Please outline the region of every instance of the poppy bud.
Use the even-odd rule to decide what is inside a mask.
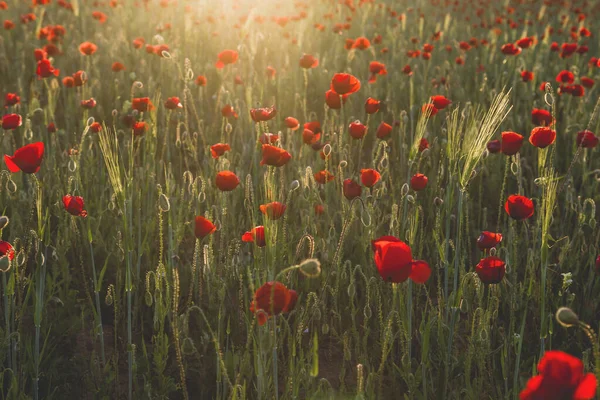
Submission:
[[[565,307],[560,307],[557,311],[555,316],[557,321],[561,325],[566,328],[579,324],[579,319],[577,315],[569,308]]]
[[[4,229],[9,223],[9,218],[5,216],[0,216],[0,230]]]
[[[306,276],[310,278],[318,277],[321,272],[321,262],[317,259],[308,259],[299,264],[299,268],[302,273]]]

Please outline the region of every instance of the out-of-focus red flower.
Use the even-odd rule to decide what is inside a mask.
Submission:
[[[530,218],[534,213],[534,209],[533,202],[528,198],[524,196],[518,195],[510,195],[507,200],[505,204],[505,210],[510,217],[516,220],[522,220]]]
[[[314,173],[314,178],[317,183],[321,184],[325,184],[331,181],[336,177],[328,171],[327,170],[323,170],[318,172]]]
[[[224,118],[231,118],[229,117],[236,119],[238,118],[238,114],[236,113],[232,105],[227,104],[221,109],[221,113]]]
[[[360,197],[362,193],[362,188],[357,182],[352,179],[348,178],[343,181],[343,195],[349,200],[351,200],[357,197]]]
[[[256,108],[251,108],[250,113],[251,117],[254,122],[261,122],[270,120],[276,116],[277,112],[276,108],[273,105],[272,107]]]
[[[135,122],[132,126],[134,136],[140,136],[144,135],[148,128],[148,124],[147,123],[142,121],[137,121],[139,122]]]
[[[230,171],[221,171],[217,173],[215,181],[217,187],[222,191],[231,191],[235,189],[239,185],[240,181],[238,177],[234,173]]]
[[[217,69],[221,69],[225,67],[227,65],[233,64],[238,60],[239,56],[237,51],[231,50],[225,50],[221,52],[217,55],[218,60],[215,65]]]
[[[54,123],[55,122],[50,122],[47,126],[47,131],[49,134],[54,133],[58,130],[57,129]]]
[[[31,143],[16,150],[13,156],[5,155],[4,157],[5,163],[10,172],[16,173],[14,172],[22,171],[29,174],[38,172],[40,168],[44,153],[44,142],[38,142],[34,143]]]
[[[299,121],[295,118],[291,117],[287,117],[284,122],[287,128],[293,131],[297,130],[299,127]]]
[[[435,105],[431,103],[427,103],[422,106],[421,112],[424,114],[429,114],[430,118],[431,117],[435,115],[438,113],[439,109],[435,107]]]
[[[496,153],[500,152],[502,147],[500,140],[492,140],[487,143],[486,147],[489,152],[493,154]]]
[[[505,272],[505,264],[501,258],[494,256],[490,256],[480,260],[475,269],[476,272],[481,281],[486,284],[497,284],[501,282],[504,276]]]
[[[520,394],[520,400],[590,400],[595,398],[597,385],[597,381],[594,373],[584,373],[584,367],[582,361],[562,351],[546,351],[544,355],[539,362],[537,367],[539,374],[529,379],[525,388]]]
[[[92,131],[94,133],[99,133],[102,129],[102,125],[98,122],[93,122],[90,126],[90,131]]]
[[[445,109],[448,105],[452,104],[452,101],[446,98],[445,96],[441,95],[437,95],[435,96],[431,96],[431,100],[433,104],[434,107],[439,110]]]
[[[534,75],[533,72],[525,70],[524,69],[521,73],[521,77],[523,82],[529,82],[533,80],[534,79]]]
[[[6,130],[13,130],[21,126],[22,124],[22,119],[21,115],[17,114],[7,114],[2,117],[2,128]]]
[[[154,106],[151,101],[149,97],[143,97],[141,98],[133,98],[132,103],[132,108],[140,112],[144,112],[149,111],[154,109]]]
[[[81,107],[85,109],[90,109],[95,107],[96,105],[97,104],[95,99],[93,98],[89,98],[91,99],[83,100],[81,102]]]
[[[195,82],[197,86],[206,86],[207,82],[206,76],[200,75],[198,77],[197,75]]]
[[[402,70],[402,72],[406,75],[411,76],[413,73],[412,69],[410,65],[405,65]]]
[[[268,165],[277,167],[281,167],[289,162],[291,158],[291,154],[285,150],[281,148],[272,145],[266,144],[262,144],[262,159],[259,165]]]
[[[552,125],[553,121],[553,119],[551,114],[548,110],[534,108],[531,113],[532,119],[532,123],[536,125],[544,126],[548,126]]]
[[[510,55],[512,56],[520,54],[522,50],[518,47],[516,46],[512,43],[506,43],[508,44],[504,44],[501,48],[501,52],[506,55]]]
[[[354,49],[365,50],[369,48],[370,46],[370,42],[367,38],[363,37],[358,37],[360,38],[355,39],[352,45],[353,50]]]
[[[374,169],[361,169],[361,182],[365,187],[370,188],[374,186],[381,178],[381,176],[379,172]]]
[[[380,110],[381,102],[378,100],[368,97],[365,103],[365,112],[368,114],[372,114],[376,113]]]
[[[336,73],[333,77],[331,83],[331,89],[339,95],[351,94],[356,92],[360,89],[361,85],[359,80],[355,77],[349,74],[345,73]]]
[[[74,216],[78,216],[85,217],[87,216],[87,212],[84,208],[84,201],[83,197],[79,196],[73,196],[67,193],[62,199],[65,210],[69,213]]]
[[[478,248],[482,250],[490,249],[494,247],[499,244],[502,240],[502,234],[487,231],[483,231],[478,238],[476,243]]]
[[[576,43],[564,43],[561,45],[560,52],[560,57],[563,58],[567,58],[569,57],[576,52],[578,48],[578,44]]]
[[[314,206],[314,210],[316,215],[321,215],[323,214],[325,210],[323,205],[319,204],[315,204]]]
[[[201,239],[215,232],[216,231],[216,227],[211,221],[206,218],[202,216],[196,216],[195,218],[194,231],[196,238]]]
[[[572,84],[574,82],[575,78],[573,73],[567,70],[561,70],[556,77],[556,81],[560,83]]]
[[[313,56],[309,54],[303,54],[303,55],[300,59],[299,64],[302,68],[306,69],[315,68],[319,65],[319,63],[318,59]]]
[[[141,37],[138,37],[132,41],[132,43],[135,49],[139,49],[143,47],[145,43],[145,39]]]
[[[511,131],[502,132],[501,150],[505,155],[510,156],[516,154],[520,149],[522,145],[524,137],[517,133]]]
[[[429,143],[426,138],[421,138],[418,149],[419,152],[423,152],[425,150],[429,148]]]
[[[74,86],[79,87],[84,85],[87,80],[87,75],[85,71],[79,70],[81,71],[78,71],[72,75],[73,79],[73,82]]]
[[[97,46],[93,43],[89,42],[84,42],[80,44],[79,49],[80,53],[83,55],[90,55],[94,54],[97,50]]]
[[[114,72],[119,72],[125,70],[125,66],[121,63],[119,62],[114,62],[111,67],[111,70]]]
[[[556,136],[556,132],[548,127],[537,127],[532,130],[529,138],[529,142],[536,147],[540,148],[544,148],[554,143]]]
[[[93,10],[92,15],[93,18],[101,23],[105,23],[107,19],[107,15],[99,11],[94,11]]]
[[[577,135],[576,142],[578,146],[585,148],[593,148],[597,146],[599,142],[600,139],[592,132],[588,130],[584,130],[577,133]]]
[[[179,98],[177,97],[171,97],[166,100],[164,105],[166,109],[174,110],[178,108],[183,108]]]
[[[42,49],[35,49],[34,52],[34,56],[37,62],[38,61],[47,58],[48,54]]]
[[[303,143],[307,144],[308,145],[312,145],[316,143],[320,140],[320,133],[316,133],[316,134],[312,131],[308,129],[304,129],[302,135]]]
[[[410,182],[411,188],[416,191],[421,191],[425,189],[428,183],[428,179],[425,175],[420,173],[416,173],[411,179]]]
[[[71,88],[75,87],[75,83],[73,77],[71,76],[67,76],[63,78],[62,81],[63,86],[67,88]]]
[[[53,75],[58,76],[60,72],[60,70],[53,67],[49,59],[42,59],[38,61],[37,65],[36,74],[41,78],[45,78],[49,77]]]
[[[387,75],[387,72],[385,64],[376,61],[372,61],[369,66],[369,70],[371,75],[368,81],[369,83],[373,83],[376,82],[377,75]]]
[[[247,242],[254,242],[258,247],[262,247],[266,246],[266,241],[265,237],[264,226],[258,226],[249,231],[245,232],[242,236],[242,241]]]
[[[276,282],[267,282],[257,289],[251,302],[250,307],[250,311],[256,315],[260,326],[264,325],[271,316],[287,313],[293,310],[297,301],[298,295],[294,290],[291,290],[281,283]]]
[[[260,205],[259,208],[262,214],[266,216],[271,220],[276,220],[280,219],[283,215],[286,209],[287,208],[285,204],[278,202],[272,202],[262,205]]]
[[[581,77],[580,80],[581,84],[586,88],[591,88],[593,87],[595,82],[594,79],[587,77],[583,76],[585,77]]]

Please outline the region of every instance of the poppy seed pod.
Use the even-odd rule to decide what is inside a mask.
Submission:
[[[556,315],[556,319],[563,327],[567,328],[579,324],[579,319],[577,315],[569,308],[565,307],[562,307],[557,310]]]

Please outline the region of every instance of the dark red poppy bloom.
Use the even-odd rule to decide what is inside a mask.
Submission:
[[[525,388],[520,394],[520,400],[590,400],[595,398],[597,385],[597,381],[595,375],[591,373],[584,373],[584,368],[583,363],[579,359],[561,351],[546,351],[544,355],[538,364],[537,368],[539,374],[529,379]]]
[[[379,172],[373,169],[361,169],[361,181],[364,186],[370,188],[374,186],[381,178],[381,176]]]
[[[225,65],[233,64],[238,60],[239,56],[237,51],[231,50],[224,50],[218,54],[218,60],[215,64],[216,68],[221,69],[225,67]]]
[[[339,95],[351,94],[356,92],[360,89],[361,85],[359,80],[355,77],[349,74],[345,73],[336,73],[333,77],[331,83],[331,89]]]
[[[296,292],[287,288],[283,283],[276,282],[267,282],[257,289],[251,302],[250,307],[250,311],[256,314],[260,326],[264,325],[270,317],[283,313],[287,313],[293,310],[297,301],[298,296]]]
[[[85,217],[87,216],[87,212],[84,208],[84,201],[83,197],[79,196],[73,196],[67,193],[62,199],[65,210],[74,216],[78,216]]]
[[[349,132],[350,136],[354,139],[361,139],[366,135],[367,131],[367,126],[361,123],[357,120],[349,124]]]
[[[212,157],[215,159],[217,159],[221,156],[227,151],[231,150],[230,146],[228,144],[218,143],[216,144],[211,146],[210,148]]]
[[[370,76],[369,81],[367,82],[372,83],[376,82],[377,75],[387,75],[387,72],[385,64],[376,61],[372,61],[369,66]]]
[[[39,171],[44,153],[44,142],[37,142],[35,143],[31,143],[16,150],[13,156],[5,155],[4,157],[5,163],[9,170],[14,173],[15,172],[22,171],[26,173],[35,173]]]
[[[314,210],[316,215],[321,215],[323,214],[325,210],[323,205],[319,204],[315,204],[314,206]]]
[[[360,38],[355,39],[352,45],[353,50],[354,49],[365,50],[369,48],[370,46],[370,42],[367,38],[363,37],[358,37]]]
[[[73,81],[73,85],[77,87],[83,86],[87,80],[87,75],[85,71],[79,70],[81,71],[78,71],[72,75]]]
[[[96,102],[94,98],[89,98],[91,99],[83,100],[81,102],[81,107],[87,109],[91,109],[95,107],[97,103]]]
[[[267,121],[272,119],[273,118],[274,118],[277,113],[276,107],[272,107],[258,108],[254,108],[250,110],[250,114],[253,121],[258,123],[259,122]]]
[[[393,236],[383,236],[371,242],[374,253],[374,258],[379,274],[386,282],[399,283],[403,282],[410,278],[417,283],[425,283],[431,274],[430,268],[425,261],[413,261],[411,248],[405,243]]]
[[[178,108],[183,108],[183,107],[178,97],[170,97],[165,101],[165,105],[164,103],[166,109],[174,110]]]
[[[520,149],[522,145],[524,137],[517,133],[509,131],[505,132],[502,132],[501,150],[505,155],[510,156],[516,154]]]
[[[580,80],[581,84],[586,88],[591,88],[593,87],[595,82],[594,79],[587,77],[583,76],[585,77],[581,77]]]
[[[365,112],[368,114],[372,114],[377,113],[380,109],[381,102],[377,100],[370,97],[366,99],[365,106]]]
[[[406,75],[411,76],[413,74],[412,69],[410,65],[405,65],[402,70],[402,72]]]
[[[377,138],[381,139],[385,139],[386,138],[391,134],[392,130],[392,126],[384,122],[380,122],[382,123],[378,126],[376,133]]]
[[[287,128],[293,131],[298,129],[299,127],[299,121],[295,118],[291,117],[287,117],[284,121]]]
[[[331,181],[335,178],[334,175],[329,172],[325,170],[323,170],[318,172],[314,173],[314,178],[317,183],[321,184],[325,184]]]
[[[101,23],[105,23],[107,19],[107,16],[103,13],[99,11],[93,11],[92,13],[92,17]]]
[[[5,105],[6,107],[13,106],[20,103],[20,97],[15,93],[7,93],[5,97]]]
[[[36,60],[37,61],[41,61],[42,59],[46,59],[48,55],[43,49],[35,49],[34,52],[34,57]]]
[[[502,147],[500,140],[492,140],[488,142],[486,146],[488,151],[493,154],[501,151],[501,147]]]
[[[561,46],[560,52],[560,56],[561,58],[565,58],[569,57],[577,51],[579,47],[577,43],[563,43]]]
[[[262,159],[259,165],[268,165],[278,167],[285,165],[292,157],[290,153],[283,149],[272,145],[266,144],[262,144]]]
[[[561,70],[556,77],[556,82],[561,83],[572,84],[574,82],[575,78],[573,73],[567,70]]]
[[[480,260],[475,269],[477,274],[482,282],[486,284],[496,284],[501,282],[505,274],[505,264],[501,258],[495,256],[491,256]]]
[[[524,49],[526,49],[533,45],[534,41],[534,38],[532,37],[524,37],[526,38],[522,38],[516,41],[516,45],[521,48]]]
[[[325,101],[329,108],[334,109],[341,109],[342,103],[345,104],[347,99],[350,95],[348,94],[341,96],[334,91],[332,90],[328,90],[325,95]]]
[[[114,62],[111,67],[111,70],[114,72],[119,72],[125,70],[125,66],[121,63],[119,62]]]
[[[445,97],[446,96],[440,95],[434,95],[436,96],[431,96],[431,100],[433,104],[434,107],[439,110],[445,109],[446,107],[452,103],[453,102]]]
[[[80,44],[79,49],[80,53],[83,55],[90,55],[94,54],[97,50],[97,46],[93,43],[89,42],[84,42]]]
[[[525,70],[524,69],[521,73],[521,77],[523,82],[529,82],[533,80],[534,79],[534,75],[533,72]]]
[[[304,129],[302,134],[303,142],[304,143],[310,145],[312,145],[318,142],[320,138],[320,133],[316,134],[312,131],[308,129]]]
[[[206,218],[202,216],[196,216],[195,219],[194,231],[196,238],[201,239],[215,232],[216,231],[216,227],[211,221]]]
[[[148,124],[146,122],[140,121],[139,122],[135,122],[132,127],[134,135],[139,136],[144,135],[148,128]]]
[[[304,129],[308,129],[314,132],[315,133],[322,133],[322,130],[321,125],[319,121],[310,121],[312,122],[308,122],[303,125]]]
[[[357,197],[360,197],[362,193],[362,188],[357,182],[352,179],[348,178],[343,181],[343,193],[345,197],[349,200],[351,200]]]
[[[259,208],[262,214],[267,216],[270,220],[276,220],[282,217],[286,209],[286,205],[282,203],[278,202],[273,202],[262,205],[260,205]]]
[[[435,107],[435,105],[431,103],[428,103],[423,105],[421,111],[423,114],[427,114],[431,117],[437,114],[439,110]]]
[[[536,147],[540,148],[544,148],[554,143],[556,136],[556,132],[548,127],[537,127],[532,130],[529,139],[530,143]]]
[[[98,122],[93,122],[90,126],[90,131],[92,131],[94,133],[99,133],[102,129],[102,125]]]
[[[204,76],[201,75],[196,78],[195,82],[197,86],[206,86],[207,82],[207,80],[205,76]]]
[[[2,128],[6,130],[13,130],[22,125],[22,117],[18,114],[7,114],[2,117]]]
[[[476,243],[478,248],[482,250],[489,249],[494,247],[499,244],[502,240],[502,234],[487,231],[483,231],[478,238]]]
[[[533,124],[543,126],[549,126],[553,123],[553,119],[551,114],[548,110],[534,108],[532,111],[531,116],[532,114],[532,120]]]
[[[510,195],[507,200],[505,204],[505,210],[510,217],[516,220],[522,220],[530,218],[534,213],[534,206],[532,201],[528,198],[524,196],[518,195]]]
[[[228,118],[231,117],[235,119],[239,118],[238,117],[238,115],[234,110],[233,106],[232,106],[228,104],[221,109],[221,113],[224,118]]]
[[[132,108],[140,112],[144,112],[155,109],[154,108],[154,106],[151,101],[149,97],[144,97],[140,98],[133,98],[132,103]]]
[[[419,152],[423,152],[425,150],[429,148],[429,143],[426,138],[421,138],[418,149]]]
[[[231,191],[235,189],[239,185],[240,181],[238,177],[234,173],[230,171],[220,171],[216,176],[216,186],[222,191]]]
[[[249,231],[245,232],[242,236],[242,241],[247,242],[253,242],[259,247],[264,247],[266,244],[264,226],[258,226]]]
[[[47,132],[50,133],[54,133],[58,130],[53,122],[50,122],[47,126]]]
[[[37,65],[36,74],[41,78],[46,78],[52,76],[52,75],[57,76],[59,75],[60,71],[59,69],[55,69],[52,65],[49,59],[42,59],[38,61]]]
[[[594,133],[588,130],[584,130],[577,133],[577,137],[576,141],[577,145],[582,147],[585,148],[593,148],[597,146],[599,142],[599,138],[598,137],[594,135]]]
[[[428,178],[424,174],[418,173],[411,178],[410,183],[412,189],[416,191],[420,191],[425,189],[428,183]]]
[[[568,92],[574,97],[580,97],[584,96],[585,92],[585,90],[583,86],[578,84],[574,84],[576,85],[571,85]]]
[[[501,48],[501,52],[506,55],[512,55],[512,56],[520,54],[522,50],[518,47],[511,43],[507,43],[509,44],[504,44]]]
[[[301,67],[305,69],[316,68],[319,64],[319,63],[318,59],[311,55],[307,54],[303,54],[303,55],[300,59],[299,63]]]
[[[7,258],[12,261],[14,258],[15,252],[11,244],[5,241],[0,240],[0,258],[5,256],[9,257]]]

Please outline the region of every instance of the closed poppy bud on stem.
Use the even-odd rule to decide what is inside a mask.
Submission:
[[[5,216],[0,216],[0,230],[4,229],[9,223],[9,218]]]
[[[565,307],[562,307],[557,310],[556,315],[556,319],[563,327],[567,328],[579,324],[579,319],[577,315],[569,308]]]
[[[314,278],[319,276],[321,272],[321,262],[317,259],[307,259],[302,262],[299,266],[300,272],[306,276],[310,278]]]

